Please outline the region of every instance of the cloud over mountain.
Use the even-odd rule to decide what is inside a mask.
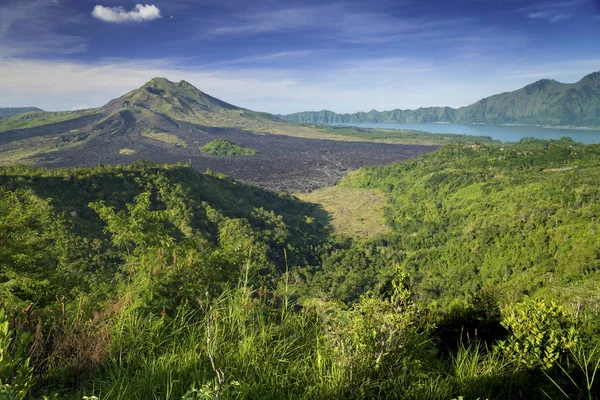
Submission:
[[[101,5],[96,5],[92,13],[92,16],[105,22],[112,23],[138,22],[149,21],[161,18],[161,13],[159,8],[154,5],[147,5],[137,4],[133,10],[127,11],[122,7],[105,7]]]

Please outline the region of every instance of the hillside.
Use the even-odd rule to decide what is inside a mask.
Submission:
[[[0,119],[23,113],[42,111],[42,110],[36,107],[10,107],[8,108],[0,108]]]
[[[210,96],[184,81],[176,83],[163,78],[155,78],[139,88],[109,102],[101,108],[70,112],[30,112],[3,119],[0,123],[0,165],[24,164],[51,167],[89,167],[99,164],[126,164],[138,160],[147,160],[159,163],[190,163],[202,172],[208,169],[229,174],[242,181],[277,190],[292,191],[304,191],[337,182],[347,171],[366,165],[383,164],[416,156],[432,150],[434,146],[402,145],[397,143],[435,144],[457,140],[469,140],[459,135],[430,135],[413,132],[385,132],[384,136],[369,138],[370,132],[354,129],[333,129],[285,122],[269,114],[255,112],[232,105]],[[218,139],[230,143],[228,147],[251,149],[249,157],[243,151],[215,152],[201,150]],[[369,143],[374,140],[388,143]]]
[[[581,146],[566,138],[560,141],[524,140],[514,145],[486,146],[450,145],[417,160],[385,166],[365,168],[350,174],[340,185],[379,190],[387,194],[386,221],[395,234],[393,247],[404,254],[403,261],[414,280],[420,301],[426,304],[450,304],[452,298],[474,292],[483,287],[493,286],[511,301],[525,294],[559,299],[588,308],[600,294],[600,254],[594,232],[600,228],[595,217],[600,210],[597,199],[600,193],[596,188],[597,174],[600,170],[600,146]]]
[[[432,107],[430,108],[420,108],[416,110],[402,110],[398,109],[394,110],[381,112],[374,110],[367,112],[359,112],[352,114],[338,114],[329,110],[301,112],[287,115],[279,115],[283,120],[307,123],[330,124],[371,122],[372,123],[418,123],[451,122],[456,118],[456,110],[449,107]]]
[[[127,166],[102,166],[89,169],[35,169],[28,167],[0,167],[1,260],[3,267],[0,277],[0,306],[8,311],[15,310],[31,301],[37,301],[42,306],[53,299],[55,292],[68,292],[75,289],[86,290],[98,279],[112,280],[126,261],[117,254],[122,245],[130,251],[141,241],[152,240],[151,235],[170,235],[174,241],[186,246],[201,245],[216,252],[219,245],[236,247],[233,237],[226,240],[225,235],[234,235],[242,241],[236,251],[240,257],[245,258],[253,245],[255,259],[265,263],[265,276],[283,268],[283,240],[295,249],[289,260],[299,264],[313,256],[310,250],[329,234],[319,222],[326,217],[316,206],[301,202],[295,198],[240,184],[224,176],[213,173],[201,173],[187,166],[162,167],[151,163],[137,162]],[[132,224],[139,217],[140,229],[137,233],[122,225],[117,229],[124,229],[122,239],[110,240],[102,231],[112,221],[119,224],[127,222]],[[51,281],[30,293],[24,286],[29,280],[11,282],[16,273],[43,281],[51,274],[59,274],[63,279]],[[107,220],[109,208],[124,211]],[[153,233],[148,230],[162,226],[162,231]],[[307,223],[309,217],[316,222]]]
[[[241,184],[219,174],[198,172],[188,166],[162,166],[138,161],[130,165],[56,170],[13,167],[0,168],[0,347],[3,351],[0,394],[10,399],[42,398],[73,399],[94,396],[102,400],[162,398],[176,400],[211,398],[328,399],[478,399],[581,398],[600,389],[589,372],[600,359],[598,218],[600,146],[584,146],[565,139],[558,141],[527,140],[507,145],[450,144],[422,157],[393,165],[364,168],[349,175],[333,193],[320,191],[308,197],[332,210],[331,214],[295,197]],[[352,225],[344,210],[351,209],[380,227],[382,206],[388,226],[372,236]],[[337,231],[358,235],[364,238],[333,234],[332,223]]]
[[[600,72],[595,72],[572,84],[568,84],[546,79],[536,82],[516,91],[499,94],[486,98],[468,106],[455,109],[447,107],[433,107],[414,110],[403,110],[359,112],[354,114],[337,114],[327,110],[316,112],[303,112],[281,116],[284,120],[309,123],[355,123],[366,122],[375,123],[379,122],[394,123],[431,123],[435,122],[462,123],[511,124],[580,127],[600,127]]]

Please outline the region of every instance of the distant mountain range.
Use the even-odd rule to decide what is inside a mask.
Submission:
[[[283,120],[310,123],[412,123],[424,123],[505,124],[580,127],[600,127],[600,71],[586,76],[577,83],[567,84],[547,79],[538,81],[515,91],[493,95],[468,106],[456,109],[448,107],[432,107],[413,110],[370,111],[351,114],[338,114],[327,110],[302,112],[279,116]]]
[[[42,111],[42,110],[36,107],[12,107],[8,108],[0,108],[0,119],[24,113],[38,111]]]

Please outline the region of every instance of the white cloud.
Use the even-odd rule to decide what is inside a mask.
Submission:
[[[159,8],[154,5],[147,5],[137,4],[132,11],[127,11],[122,7],[105,7],[97,4],[92,12],[92,16],[105,22],[112,23],[138,22],[149,21],[161,18],[161,13]]]
[[[539,19],[544,20],[550,23],[555,23],[572,19],[574,14],[581,13],[589,4],[589,0],[560,0],[558,1],[551,1],[535,2],[526,6],[522,7],[517,10],[519,12],[525,13],[528,18],[533,19]]]
[[[396,41],[402,39],[421,37],[446,37],[449,32],[454,32],[457,24],[466,21],[449,19],[429,20],[422,18],[395,17],[391,14],[380,12],[354,10],[349,6],[341,3],[329,4],[325,4],[274,8],[264,11],[247,10],[239,12],[230,16],[224,25],[214,25],[224,21],[202,20],[202,26],[206,26],[206,30],[196,37],[208,39],[218,36],[255,35],[270,33],[278,33],[301,32],[308,35],[317,36],[323,39],[359,44],[372,44]]]
[[[528,17],[532,19],[542,19],[552,23],[563,21],[570,19],[572,16],[571,14],[558,12],[554,11],[541,11],[537,12],[529,13]]]
[[[92,108],[87,105],[82,104],[80,105],[79,105],[72,107],[71,111],[76,111],[89,109]]]

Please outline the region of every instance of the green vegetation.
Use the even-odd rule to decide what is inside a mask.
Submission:
[[[330,124],[343,123],[377,122],[404,123],[421,123],[450,122],[454,121],[456,117],[456,110],[449,107],[431,107],[414,110],[403,110],[397,109],[390,111],[383,111],[381,112],[374,110],[367,112],[359,112],[352,114],[338,114],[329,110],[300,112],[281,116],[284,120],[308,123]]]
[[[44,111],[40,109],[35,107],[10,107],[8,108],[0,108],[0,119],[24,113],[31,112],[42,111]]]
[[[339,114],[326,110],[315,112],[310,111],[281,116],[284,120],[309,123],[356,123],[361,122],[424,123],[443,122],[466,123],[509,124],[583,127],[600,127],[600,117],[597,112],[600,106],[600,71],[583,77],[578,83],[566,84],[546,79],[536,82],[516,91],[494,95],[462,108],[454,109],[447,107],[438,107],[420,108],[416,110],[403,110],[359,112],[354,114]]]
[[[359,189],[337,186],[328,188],[319,189],[312,192],[297,195],[301,200],[322,205],[325,211],[331,215],[331,223],[336,233],[350,236],[367,237],[374,237],[389,232],[384,217],[383,210],[386,202],[386,198],[380,191],[374,190]]]
[[[78,140],[77,134],[64,134],[59,142],[53,137],[39,136],[30,138],[0,146],[0,166],[6,166],[18,164],[31,164],[35,163],[37,157],[64,149],[72,148],[83,144],[83,141]]]
[[[240,146],[233,143],[224,139],[219,138],[212,141],[200,148],[201,153],[202,152],[213,154],[219,156],[248,156],[257,154],[259,152],[257,150]]]
[[[139,162],[126,166],[100,166],[90,169],[47,170],[24,167],[0,167],[0,309],[0,397],[10,399],[45,398],[78,399],[94,396],[103,399],[333,399],[425,399],[596,398],[600,392],[596,375],[600,362],[598,214],[600,146],[584,146],[565,139],[558,141],[525,140],[512,145],[451,143],[424,157],[390,166],[366,168],[349,175],[335,191],[351,195],[343,200],[349,209],[376,202],[383,206],[382,192],[387,196],[383,215],[390,231],[366,238],[334,234],[324,209],[290,196],[239,184],[220,174],[198,172],[187,166],[162,166]]]
[[[0,120],[0,132],[23,129],[33,128],[68,121],[74,120],[87,115],[92,115],[96,110],[87,110],[85,111],[61,112],[30,112],[16,115]]]
[[[378,189],[388,193],[387,221],[396,234],[395,247],[404,254],[402,260],[421,289],[420,298],[425,304],[433,301],[448,304],[452,298],[474,292],[485,285],[496,285],[514,299],[523,293],[553,295],[586,306],[596,292],[597,242],[591,234],[596,228],[595,216],[598,210],[595,176],[600,170],[598,162],[599,147],[578,145],[569,139],[558,141],[524,140],[514,145],[448,145],[429,155],[410,162],[361,170],[349,176],[344,185]]]

